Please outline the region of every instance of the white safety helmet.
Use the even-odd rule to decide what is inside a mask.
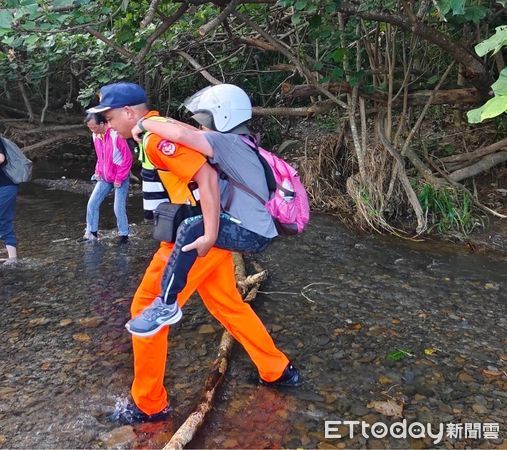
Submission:
[[[220,132],[228,132],[251,119],[252,115],[252,106],[248,96],[240,87],[230,84],[222,84],[220,85],[210,86],[201,90],[192,96],[185,100],[183,104],[190,112],[194,114],[193,118],[202,125]]]

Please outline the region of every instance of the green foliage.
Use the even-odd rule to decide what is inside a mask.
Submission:
[[[449,187],[436,188],[430,184],[426,183],[419,187],[418,196],[422,209],[428,218],[428,222],[433,224],[437,231],[441,233],[456,231],[460,232],[466,235],[470,233],[475,229],[479,222],[473,215],[473,201],[471,195],[466,192]]]
[[[317,117],[317,123],[319,127],[320,128],[324,130],[331,131],[336,131],[338,127],[338,120],[336,116],[332,114],[324,114]]]
[[[388,353],[385,358],[390,361],[399,361],[405,359],[406,357],[413,356],[413,355],[410,351],[402,349],[398,349]]]
[[[504,68],[500,73],[498,80],[491,86],[494,93],[494,97],[488,100],[485,104],[478,108],[471,110],[467,113],[467,118],[470,123],[478,123],[490,118],[496,117],[507,111],[507,68]],[[483,56],[490,52],[497,53],[503,46],[507,45],[507,25],[496,28],[495,34],[488,39],[476,45],[475,50],[479,56]]]
[[[500,26],[495,29],[495,34],[475,46],[475,50],[478,55],[482,57],[483,56],[490,52],[494,54],[501,50],[503,46],[507,45],[507,25],[503,25],[505,26]]]
[[[442,152],[444,156],[450,156],[454,154],[455,153],[455,149],[453,145],[448,143],[446,145],[445,143],[442,147],[443,152]]]
[[[463,15],[465,10],[465,0],[440,0],[437,2],[440,9],[440,13],[445,16],[450,12],[454,15]]]
[[[352,76],[352,82],[359,82],[362,77],[354,72],[348,74],[344,73],[343,64],[345,59],[352,59],[355,55],[342,46],[342,37],[339,30],[337,15],[335,14],[338,6],[341,2],[340,0],[278,0],[279,4],[287,8],[292,7],[293,11],[291,18],[293,25],[308,24],[308,33],[311,40],[319,50],[319,58],[313,65],[313,69],[322,74],[321,83],[334,82],[346,79],[347,75]],[[354,34],[354,28],[356,21],[353,17],[347,27],[345,34],[346,40],[353,40],[357,38]],[[315,47],[306,46],[302,51],[314,53]],[[349,65],[355,68],[355,63]]]
[[[456,21],[457,23],[468,22],[478,23],[487,16],[488,9],[487,5],[476,4],[478,2],[467,0],[438,0],[436,3],[437,6],[435,14],[449,21]]]

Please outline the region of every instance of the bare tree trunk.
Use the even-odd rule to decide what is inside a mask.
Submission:
[[[40,123],[42,124],[44,123],[45,115],[47,109],[49,104],[49,72],[46,77],[45,84],[45,103],[41,113]]]
[[[34,115],[31,104],[25,89],[23,82],[20,80],[18,80],[18,87],[21,93],[26,109],[28,116],[28,120],[31,122],[35,121],[34,120]]]
[[[350,2],[342,2],[338,7],[338,11],[356,16],[364,19],[394,24],[403,29],[417,35],[440,48],[457,62],[462,63],[466,70],[464,74],[467,80],[475,87],[486,97],[489,95],[489,88],[494,81],[487,68],[477,56],[461,44],[435,28],[422,22],[414,15],[410,17],[408,3],[403,1],[405,11],[409,16],[408,18],[401,15],[375,11],[362,11],[359,6],[361,2],[354,3]]]
[[[383,122],[383,115],[381,114],[377,121],[377,132],[384,146],[395,159],[397,168],[396,172],[404,189],[408,199],[416,215],[417,221],[418,223],[416,231],[419,234],[423,233],[427,228],[427,222],[421,206],[416,194],[411,185],[405,170],[402,156],[398,152],[384,134],[385,125]]]
[[[454,155],[442,158],[440,160],[445,165],[459,163],[457,164],[469,163],[474,160],[495,152],[502,149],[507,148],[507,137],[493,144],[483,147],[471,152]]]
[[[453,181],[458,182],[464,179],[472,177],[490,169],[495,166],[504,162],[507,161],[507,151],[503,151],[497,153],[491,154],[484,157],[478,162],[470,166],[457,170],[449,175],[449,178]]]

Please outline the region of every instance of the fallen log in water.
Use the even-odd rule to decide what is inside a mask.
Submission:
[[[205,382],[204,389],[197,405],[185,421],[174,434],[163,450],[180,450],[192,440],[199,427],[203,424],[207,414],[211,409],[213,405],[214,397],[223,380],[228,364],[229,356],[235,340],[229,332],[224,331],[220,343],[218,350],[218,355],[212,364],[210,372]],[[235,268],[237,284],[244,298],[244,301],[248,302],[254,299],[262,281],[266,279],[267,271],[256,265],[257,273],[247,277],[243,260],[240,255],[234,253]]]

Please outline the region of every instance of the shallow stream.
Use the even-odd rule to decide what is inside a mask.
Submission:
[[[235,345],[229,370],[208,421],[191,444],[191,448],[288,448],[435,447],[430,438],[408,439],[351,437],[324,439],[325,420],[354,420],[391,423],[400,419],[376,413],[372,402],[392,400],[403,404],[403,418],[427,424],[489,422],[500,424],[498,439],[444,439],[447,447],[502,447],[506,441],[507,395],[507,299],[505,289],[507,263],[504,254],[475,255],[451,245],[404,241],[384,237],[355,235],[330,216],[315,216],[307,232],[300,237],[280,239],[255,260],[269,270],[269,278],[253,305],[277,343],[301,370],[305,382],[300,389],[281,392],[252,383],[253,366],[241,348]],[[0,327],[0,448],[162,448],[197,401],[209,365],[215,356],[222,328],[205,310],[197,296],[188,304],[182,323],[173,328],[166,380],[175,414],[165,422],[118,428],[105,418],[118,401],[127,398],[132,374],[132,358],[129,335],[122,327],[128,318],[130,300],[157,245],[150,238],[150,226],[142,222],[140,198],[129,198],[129,217],[133,232],[129,245],[116,245],[111,201],[103,205],[100,244],[78,244],[75,240],[83,234],[87,197],[28,184],[18,198],[17,230],[21,262],[15,267],[0,267],[0,301],[3,311]]]

